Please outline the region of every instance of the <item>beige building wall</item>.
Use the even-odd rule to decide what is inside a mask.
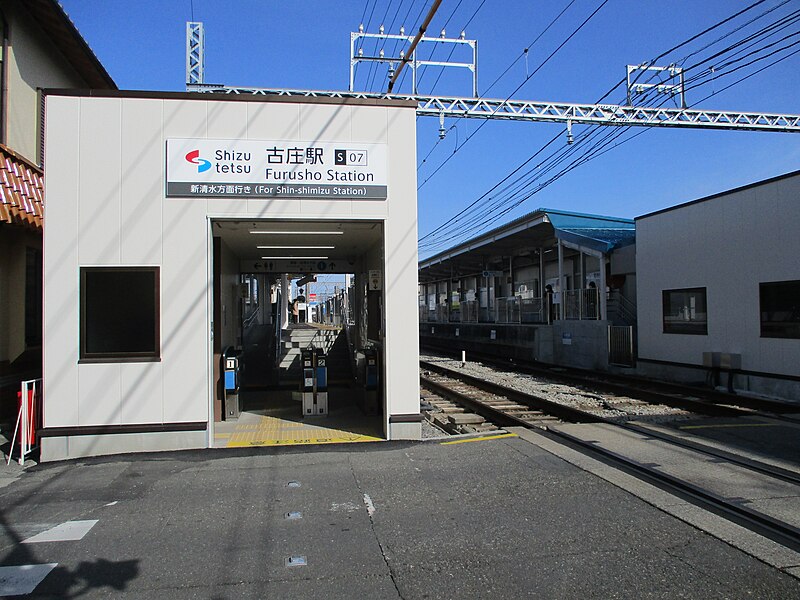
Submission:
[[[29,15],[19,13],[10,2],[2,1],[0,8],[7,21],[9,35],[7,60],[6,121],[6,145],[35,164],[41,164],[39,137],[41,104],[38,90],[42,88],[85,88],[86,84],[55,46],[31,20]]]
[[[46,220],[60,225],[45,228],[45,283],[44,428],[113,427],[148,424],[157,432],[161,425],[209,423],[209,431],[65,436],[43,438],[42,460],[90,454],[206,446],[213,421],[211,394],[211,219],[362,220],[383,222],[385,250],[381,267],[384,273],[386,430],[390,439],[419,437],[420,423],[409,423],[402,416],[419,415],[417,279],[417,230],[415,108],[411,106],[249,100],[233,101],[198,95],[162,94],[169,97],[110,97],[48,96],[46,131]],[[166,198],[165,193],[166,140],[175,138],[317,141],[387,144],[388,199],[376,200]],[[160,270],[161,361],[157,362],[83,364],[79,363],[79,270],[81,266],[127,266],[158,266]]]

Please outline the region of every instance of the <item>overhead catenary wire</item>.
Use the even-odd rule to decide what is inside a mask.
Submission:
[[[630,128],[625,127],[622,131],[617,130],[613,133],[607,135],[593,147],[588,149],[575,160],[565,169],[554,177],[540,185],[531,193],[524,196],[523,200],[551,183],[573,169],[596,157],[605,153],[649,130],[642,130],[633,135],[628,138],[609,147],[610,144],[623,133]],[[532,157],[531,157],[513,171],[502,180],[496,184],[487,192],[480,197],[466,208],[458,213],[457,218],[452,218],[445,224],[435,229],[420,240],[421,244],[421,249],[434,243],[438,246],[452,237],[444,234],[443,230],[447,228],[452,229],[454,224],[458,223],[460,228],[468,224],[470,222],[464,222],[461,216],[477,204],[501,184],[509,179],[512,175],[516,173],[525,165],[529,163]],[[791,55],[786,55],[763,68],[767,68],[789,57]],[[504,210],[498,217],[506,213],[515,207],[519,203],[515,203],[513,207],[512,205],[508,210]],[[757,73],[752,73],[738,80],[741,81],[754,75]],[[775,53],[788,49],[784,47],[769,54],[774,55]],[[720,92],[716,92],[697,102],[701,102],[704,100]],[[545,147],[553,143],[555,138],[548,141]],[[679,48],[686,44],[686,41],[674,47]],[[716,26],[713,26],[704,31],[707,32],[716,28]],[[729,22],[731,18],[730,17],[719,23]],[[604,95],[605,97],[618,86],[616,86]],[[757,2],[748,9],[761,4],[761,2]],[[738,42],[732,46],[734,48],[742,42]],[[757,59],[756,60],[762,60],[768,57],[765,56]],[[460,231],[458,235],[463,235],[465,231]],[[518,188],[520,179],[517,179],[517,186]],[[697,35],[689,39],[697,39]],[[565,148],[561,148],[558,152],[562,152]],[[433,236],[437,236],[433,240],[429,239]],[[692,56],[697,54],[697,52],[692,52]],[[538,155],[542,149],[533,155]],[[737,15],[741,14],[745,11],[741,11]],[[424,243],[426,239],[428,239],[428,243]],[[704,46],[707,48],[712,44]],[[540,166],[544,163],[541,163],[536,166]],[[723,39],[727,35],[718,39]],[[763,51],[763,47],[758,51]],[[759,69],[758,73],[764,69]],[[735,81],[729,88],[736,83]],[[564,160],[563,154],[561,160]],[[755,60],[750,62],[751,65]],[[771,26],[767,28],[764,28],[768,30]],[[740,26],[737,31],[742,28]],[[771,12],[771,9],[766,12]]]
[[[539,65],[535,70],[526,77],[523,81],[502,103],[506,102],[515,94],[537,73],[596,15],[610,0],[603,0],[603,2],[546,58]],[[488,121],[488,119],[482,122],[464,141],[461,145],[456,148],[418,187],[418,191],[455,156],[457,152],[467,144],[485,125]],[[502,106],[502,104],[495,109],[496,113]]]
[[[434,1],[425,19],[421,25],[417,34],[409,47],[406,55],[400,62],[399,66],[390,80],[388,85],[387,94],[391,93],[395,83],[406,63],[410,61],[415,49],[441,4],[442,0],[434,0]]]
[[[480,97],[485,97],[488,93],[517,63],[560,18],[570,7],[574,4],[575,0],[571,0],[561,11],[544,29],[506,68],[485,90]],[[418,170],[423,166],[442,140],[443,139],[440,136],[418,166]],[[481,3],[462,29],[465,30],[476,16],[486,1],[484,0]],[[458,122],[465,117],[457,117],[448,129],[448,131],[454,130]],[[432,87],[435,88],[444,72],[444,68],[441,68],[439,75],[434,83]],[[453,47],[447,59],[449,61],[455,49]]]
[[[643,129],[616,143],[611,143],[631,128],[625,127],[622,131],[609,133],[604,136],[602,140],[587,150],[566,167],[555,175],[523,194],[511,199],[513,203],[506,201],[502,212],[493,215],[491,221],[485,219],[478,221],[474,216],[471,221],[463,222],[460,231],[440,238],[431,243],[421,245],[422,248],[434,248],[471,233],[480,232],[531,197],[573,170],[594,159],[651,130]],[[746,79],[800,52],[799,48],[798,50],[776,60],[755,72],[741,78],[727,87],[731,87],[737,83]],[[537,175],[536,180],[540,179],[557,165],[557,162],[542,170],[541,174]],[[716,91],[697,102],[701,102],[710,97],[720,92]],[[563,157],[558,162],[563,161]]]

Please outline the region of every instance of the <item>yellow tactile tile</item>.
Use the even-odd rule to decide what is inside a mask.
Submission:
[[[258,422],[239,423],[230,435],[226,448],[262,446],[277,446],[292,445],[382,441],[383,438],[350,432],[322,426],[315,423],[300,423],[267,416],[260,416]]]

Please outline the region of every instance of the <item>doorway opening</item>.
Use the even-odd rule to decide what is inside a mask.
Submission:
[[[211,219],[213,287],[212,300],[214,446],[223,447],[310,444],[382,440],[386,437],[387,425],[383,368],[384,331],[383,290],[370,289],[369,273],[384,269],[384,238],[382,221],[237,220]]]

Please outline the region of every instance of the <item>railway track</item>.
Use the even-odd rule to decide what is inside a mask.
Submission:
[[[615,394],[629,394],[635,389],[638,398],[652,402],[665,403],[670,401],[685,402],[688,410],[700,412],[702,404],[724,408],[742,409],[764,413],[782,420],[800,422],[800,404],[792,403],[725,392],[714,389],[653,380],[634,376],[599,372],[573,368],[559,367],[532,362],[507,359],[490,354],[469,352],[470,360],[478,360],[485,364],[539,377],[544,377],[570,385],[585,385],[606,393]],[[435,351],[451,357],[457,356],[451,349],[435,347]]]
[[[767,490],[769,496],[800,499],[800,472],[626,422],[615,417],[608,417],[591,410],[561,405],[550,400],[453,371],[438,364],[421,361],[421,386],[432,393],[477,414],[496,427],[523,427],[536,430],[550,438],[599,459],[714,512],[796,551],[800,551],[800,511],[794,511],[794,517],[787,518],[781,509],[770,508],[770,503],[759,496],[758,490]],[[701,414],[752,416],[752,412],[700,402]],[[577,388],[576,395],[598,401],[598,397]],[[635,404],[645,400],[629,398]],[[682,398],[677,403],[685,408]],[[743,494],[742,487],[750,491]],[[595,409],[597,403],[589,403]]]

